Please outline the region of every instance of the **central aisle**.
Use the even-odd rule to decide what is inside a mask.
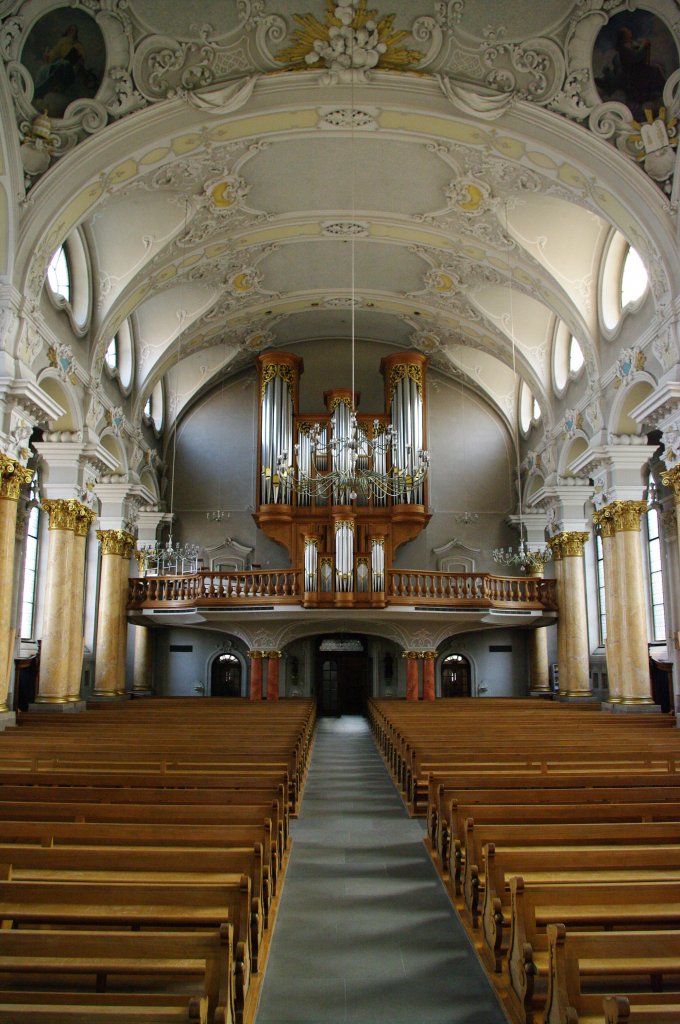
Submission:
[[[320,720],[299,819],[292,826],[294,840],[266,970],[256,1024],[337,1024],[344,1021],[363,1024],[508,1024],[423,845],[423,827],[417,819],[410,819],[378,753],[365,720],[357,717]]]

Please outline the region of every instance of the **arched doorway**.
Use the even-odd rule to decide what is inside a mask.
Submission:
[[[233,654],[226,651],[214,658],[211,666],[210,683],[210,697],[241,697],[242,674],[240,660]]]
[[[441,667],[441,698],[466,697],[471,696],[471,665],[467,658],[460,654],[455,653],[447,656],[443,661]]]
[[[369,672],[369,661],[364,640],[360,637],[332,636],[323,638],[318,642],[316,666],[318,714],[323,715],[340,715],[345,714],[362,715],[366,714]]]

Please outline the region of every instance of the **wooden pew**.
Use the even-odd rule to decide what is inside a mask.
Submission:
[[[642,1024],[672,1024],[680,1020],[680,931],[620,932],[599,934],[573,933],[557,922],[548,926],[549,958],[549,986],[542,1020],[543,1024],[601,1024],[625,1020],[638,1021]],[[620,998],[603,998],[602,992],[614,985],[620,991],[622,982],[628,982],[631,989],[625,1001]],[[675,991],[662,993],[658,991],[664,981]],[[595,985],[600,989],[598,993],[586,990]],[[639,1014],[633,1015],[633,1007],[639,1007]],[[628,1016],[620,1016],[628,1009]]]
[[[169,995],[161,1002],[159,997],[154,1001],[138,1004],[121,1002],[122,998],[104,1003],[96,1001],[96,994],[83,1000],[81,993],[40,993],[26,992],[18,995],[20,1001],[14,1002],[10,999],[11,993],[0,994],[0,1024],[107,1024],[193,1024],[209,1024],[207,997],[193,998],[185,1005],[175,1005]]]
[[[14,993],[0,989],[0,1004],[11,1005],[11,1015],[15,1013],[14,999],[30,1000],[31,977],[39,977],[43,993],[49,986],[49,978],[81,980],[91,988],[93,975],[100,989],[106,985],[107,978],[115,978],[123,988],[127,977],[127,994],[121,998],[113,994],[104,1002],[114,1006],[117,997],[123,1014],[126,1004],[143,1010],[175,1004],[180,1000],[162,990],[153,994],[144,992],[144,979],[159,980],[166,986],[179,980],[188,981],[200,1000],[207,999],[207,1021],[212,1020],[218,1008],[222,1009],[225,1021],[231,1024],[237,1019],[234,1007],[232,944],[231,926],[224,922],[219,928],[203,931],[150,931],[142,932],[12,929],[0,929],[0,978],[5,986],[13,983]],[[48,997],[56,1004],[61,998],[58,987],[53,985]],[[3,1022],[13,1020],[13,1016],[5,1016]]]
[[[212,931],[227,920],[233,929],[234,997],[237,1024],[242,1024],[250,985],[252,965],[251,946],[251,881],[245,876],[234,876],[231,882],[192,884],[57,882],[0,881],[0,918],[6,927],[21,928],[47,925],[77,929],[87,927],[114,929],[202,929]]]
[[[607,930],[619,928],[651,930],[680,928],[680,883],[666,882],[651,882],[562,885],[539,884],[525,887],[522,876],[511,878],[511,927],[508,954],[509,997],[511,1005],[520,1020],[531,1022],[534,997],[548,979],[548,924],[559,922],[569,928],[587,928],[595,930],[595,942]]]
[[[472,885],[465,888],[465,900],[474,927],[478,926],[481,914],[483,940],[482,957],[494,971],[500,971],[511,920],[510,878],[521,874],[525,887],[537,884],[570,885],[615,882],[680,881],[680,845],[621,845],[497,848],[493,842],[483,846],[484,882],[481,903],[473,869],[470,874]]]

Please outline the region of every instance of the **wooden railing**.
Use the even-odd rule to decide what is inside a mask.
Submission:
[[[474,609],[557,610],[556,582],[535,577],[502,577],[479,573],[448,573],[407,570],[389,570],[386,574],[386,593],[342,593],[342,607],[388,607],[392,605],[414,605]],[[303,592],[303,575],[301,570],[248,571],[225,573],[205,570],[193,575],[135,578],[129,580],[129,609],[200,607],[233,607],[288,604],[309,607],[333,607],[334,595]]]

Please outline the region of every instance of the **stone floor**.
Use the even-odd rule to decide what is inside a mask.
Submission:
[[[410,819],[377,751],[365,720],[355,717],[320,720],[299,819],[293,825],[294,843],[285,881],[255,1024],[338,1024],[508,1024],[424,847],[422,821]]]

